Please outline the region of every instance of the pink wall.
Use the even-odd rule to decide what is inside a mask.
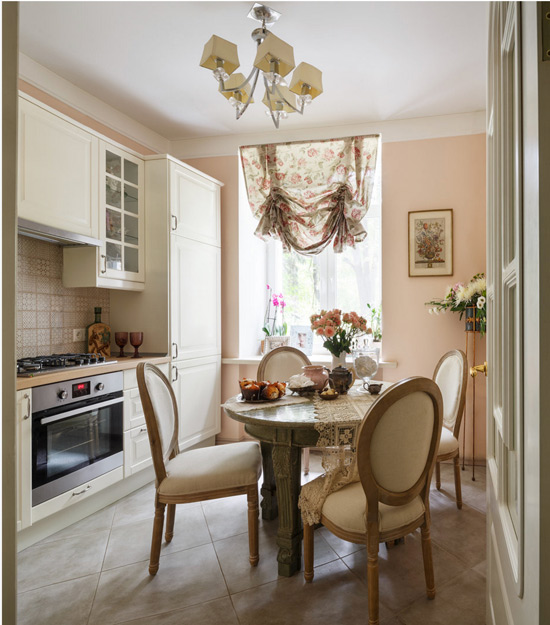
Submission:
[[[433,298],[442,297],[447,286],[457,281],[467,281],[476,273],[485,270],[485,134],[437,139],[384,143],[382,153],[383,208],[383,359],[398,361],[398,368],[384,370],[384,379],[394,381],[413,375],[432,376],[434,367],[442,355],[450,349],[465,349],[464,323],[454,313],[436,317],[428,314],[424,303]],[[238,156],[189,159],[185,162],[225,183],[222,193],[222,339],[224,357],[238,356]],[[409,278],[408,273],[408,211],[452,208],[454,221],[454,276],[429,278]],[[476,383],[476,427],[475,438],[476,460],[485,461],[485,378],[478,376]],[[253,367],[223,366],[222,379],[222,400],[236,393],[236,380],[244,375],[254,375]],[[466,458],[472,457],[472,384],[470,380],[468,391],[466,419]],[[234,440],[242,435],[242,428],[223,415],[220,439]],[[476,335],[476,365],[485,360],[485,340]],[[472,343],[468,357],[472,359]]]

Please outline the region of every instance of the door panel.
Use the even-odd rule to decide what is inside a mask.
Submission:
[[[171,235],[171,318],[172,340],[177,346],[177,352],[172,354],[177,360],[221,354],[220,271],[220,248],[200,243],[175,235]]]

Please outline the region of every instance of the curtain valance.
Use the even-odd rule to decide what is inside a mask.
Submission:
[[[253,214],[259,221],[255,234],[265,240],[271,237],[281,240],[285,250],[293,249],[302,254],[311,255],[320,253],[333,239],[334,252],[342,252],[345,246],[354,247],[356,242],[364,240],[366,233],[360,222],[368,211],[372,192],[380,135],[369,135],[327,140],[248,146],[240,147],[241,159],[247,190],[249,203]]]

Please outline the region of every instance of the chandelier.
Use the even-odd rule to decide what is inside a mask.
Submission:
[[[237,120],[242,116],[250,104],[254,102],[253,95],[261,71],[265,90],[265,94],[262,101],[268,109],[266,113],[271,118],[278,129],[280,120],[295,112],[303,114],[305,106],[309,105],[313,99],[322,93],[322,72],[310,64],[302,62],[294,70],[289,87],[284,78],[295,68],[293,48],[268,30],[265,26],[275,23],[282,14],[266,6],[256,2],[248,14],[251,19],[261,22],[262,26],[251,33],[251,37],[257,44],[257,51],[253,69],[247,78],[241,73],[232,73],[240,66],[236,45],[214,34],[205,45],[200,65],[211,70],[219,85],[219,91],[235,107]]]

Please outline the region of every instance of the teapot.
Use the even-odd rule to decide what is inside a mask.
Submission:
[[[325,366],[310,365],[306,365],[302,367],[304,375],[311,379],[315,384],[312,388],[319,391],[323,390],[327,384],[329,377],[328,370]]]
[[[352,371],[343,366],[338,366],[331,371],[329,375],[329,382],[332,388],[333,388],[340,394],[346,394],[348,390],[353,384],[355,377]]]

